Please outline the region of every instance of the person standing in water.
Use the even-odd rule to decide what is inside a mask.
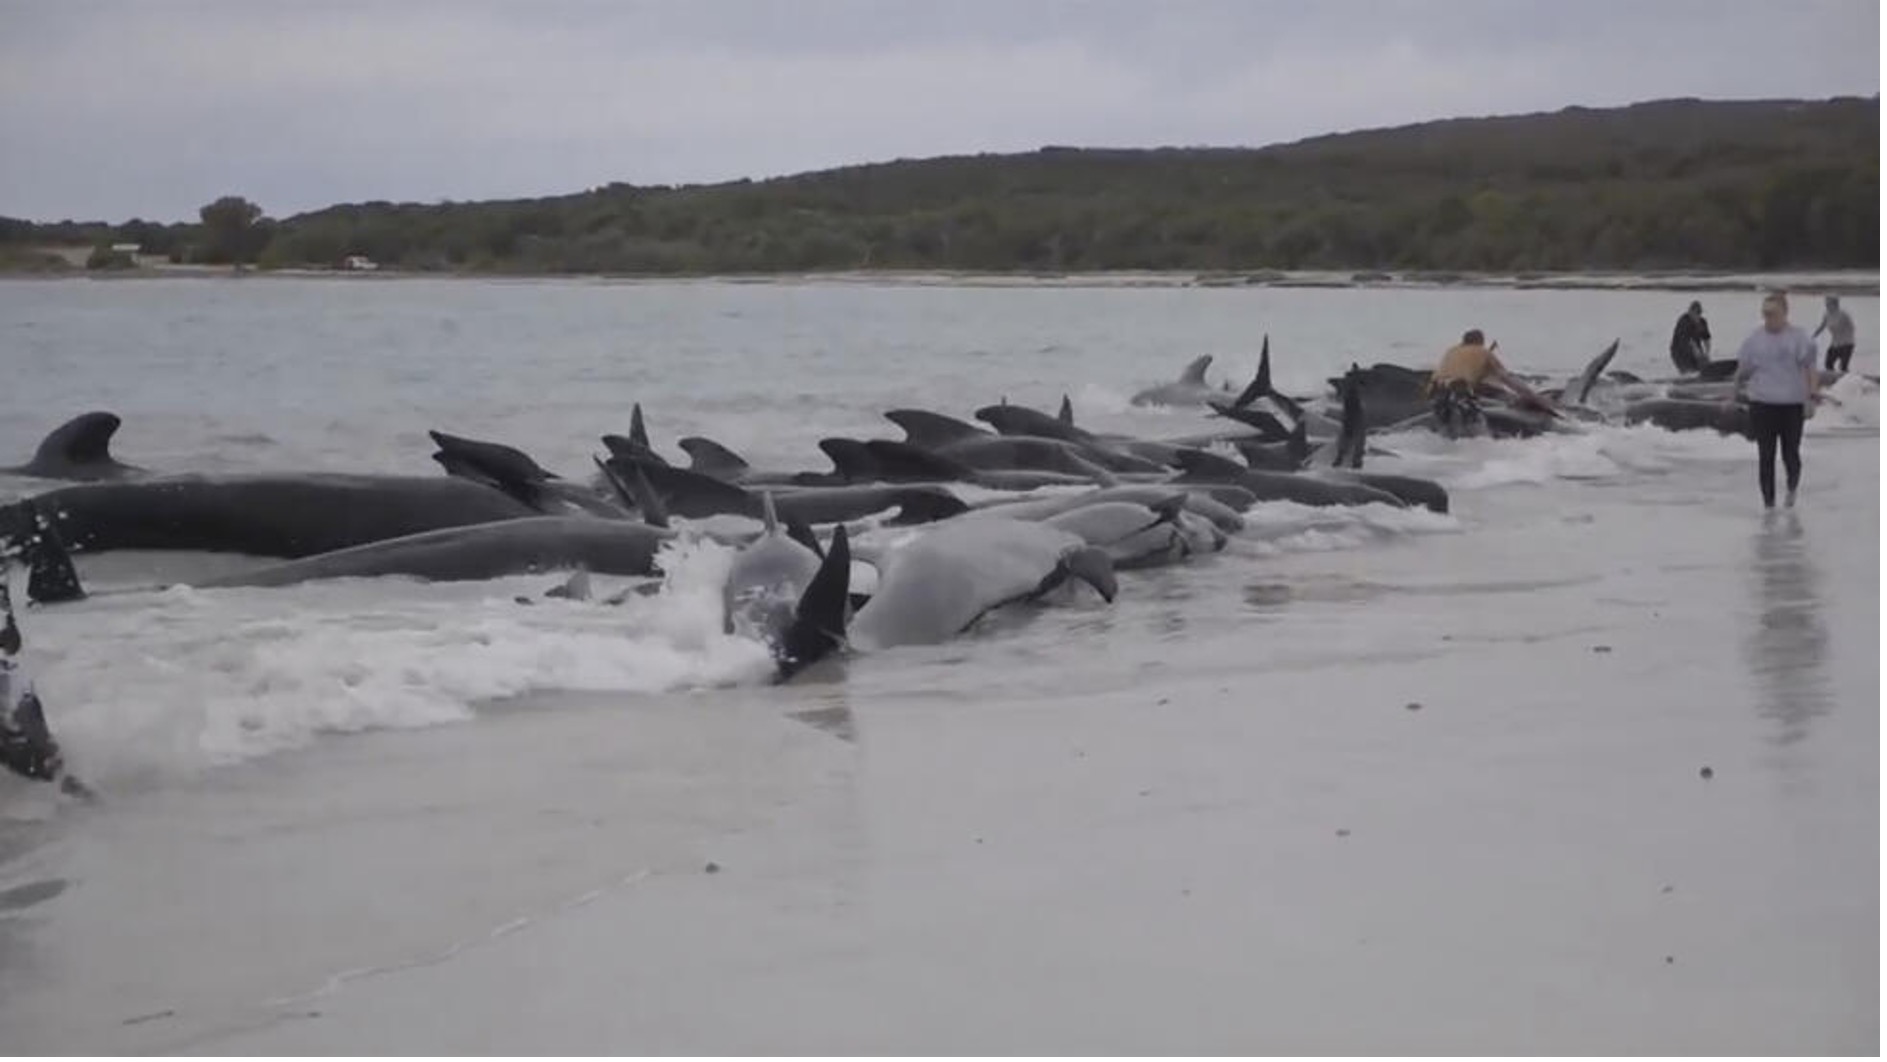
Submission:
[[[1761,303],[1762,325],[1751,333],[1740,347],[1734,379],[1735,394],[1728,402],[1743,398],[1748,404],[1750,425],[1758,450],[1758,481],[1765,509],[1775,508],[1775,460],[1779,447],[1786,472],[1786,505],[1793,508],[1801,476],[1800,445],[1804,424],[1819,396],[1820,377],[1815,362],[1815,345],[1806,333],[1789,323],[1787,299],[1781,292],[1772,292]]]
[[[1810,338],[1818,338],[1825,330],[1829,334],[1830,344],[1826,352],[1825,369],[1831,371],[1838,369],[1844,373],[1848,372],[1855,343],[1855,326],[1851,316],[1839,305],[1838,297],[1831,295],[1825,298],[1825,312],[1822,321]]]
[[[1686,312],[1676,320],[1670,344],[1670,356],[1679,373],[1685,375],[1701,372],[1710,360],[1711,334],[1700,303],[1694,300]]]

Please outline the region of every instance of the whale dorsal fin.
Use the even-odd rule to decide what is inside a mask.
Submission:
[[[1069,395],[1063,394],[1058,412],[1058,419],[1066,426],[1073,427],[1075,423],[1073,410]]]
[[[838,476],[848,482],[871,482],[878,478],[881,472],[875,459],[869,452],[863,441],[841,437],[829,437],[818,441],[817,446],[831,461]]]
[[[679,440],[678,445],[691,458],[690,470],[721,478],[737,478],[747,472],[750,467],[747,461],[734,451],[713,440],[698,436],[691,436]]]
[[[1207,354],[1195,359],[1187,365],[1180,375],[1179,382],[1186,383],[1203,384],[1205,380],[1205,374],[1213,359],[1213,355]]]
[[[914,445],[927,448],[942,447],[965,439],[988,436],[988,432],[980,427],[945,415],[919,409],[895,409],[884,413],[885,417],[905,432],[906,440]]]
[[[111,462],[110,440],[121,425],[121,419],[111,412],[95,411],[78,415],[55,429],[45,437],[34,456],[35,466],[44,462],[60,462],[72,464],[93,464]]]
[[[629,436],[631,444],[646,449],[652,449],[646,427],[643,413],[639,403],[635,403],[632,407],[632,415]]]

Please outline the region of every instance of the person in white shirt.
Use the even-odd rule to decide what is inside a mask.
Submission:
[[[1802,470],[1799,448],[1805,420],[1812,415],[1812,404],[1819,400],[1820,376],[1816,368],[1814,343],[1801,329],[1789,323],[1786,296],[1776,291],[1762,301],[1762,326],[1752,332],[1741,345],[1734,380],[1736,397],[1747,400],[1750,427],[1759,451],[1758,481],[1765,509],[1775,508],[1775,466],[1778,444],[1787,475],[1786,505],[1794,506]]]
[[[1831,371],[1838,369],[1844,373],[1848,371],[1855,343],[1855,327],[1852,317],[1839,306],[1838,297],[1830,295],[1825,298],[1825,315],[1810,339],[1818,338],[1825,330],[1829,334],[1830,344],[1826,352],[1824,369]]]

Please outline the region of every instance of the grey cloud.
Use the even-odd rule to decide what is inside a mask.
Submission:
[[[1862,0],[1813,0],[1782,5],[1711,0],[1340,0],[1288,3],[1271,0],[975,0],[951,5],[899,0],[706,0],[698,2],[347,0],[301,3],[0,0],[0,214],[37,217],[184,217],[223,192],[245,193],[280,215],[344,200],[471,198],[559,193],[616,180],[645,183],[730,179],[904,156],[1026,149],[1044,145],[1262,144],[1333,131],[1452,116],[1615,104],[1656,97],[1809,97],[1878,93],[1878,8]]]

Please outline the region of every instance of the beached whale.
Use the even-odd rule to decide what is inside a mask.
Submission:
[[[1299,473],[1263,471],[1250,468],[1228,458],[1198,450],[1181,452],[1182,473],[1174,483],[1225,483],[1249,490],[1261,501],[1289,501],[1310,506],[1362,505],[1376,503],[1402,508],[1405,503],[1392,493],[1358,482],[1346,482]]]
[[[1740,403],[1664,398],[1636,402],[1627,407],[1625,414],[1626,423],[1632,425],[1648,423],[1671,430],[1711,429],[1723,434],[1734,434],[1752,438],[1748,407]]]
[[[1097,469],[1093,476],[1030,468],[978,469],[945,452],[937,452],[905,441],[880,439],[860,440],[834,437],[820,440],[818,445],[833,463],[835,479],[844,484],[887,483],[964,483],[995,490],[1030,491],[1052,486],[1083,486],[1110,479],[1112,474]]]
[[[1079,448],[1090,461],[1121,471],[1153,471],[1173,468],[1173,456],[1179,447],[1164,442],[1120,436],[1101,436],[1074,425],[1072,403],[1064,395],[1058,416],[1027,407],[1007,403],[982,407],[974,412],[975,418],[990,424],[1001,436],[1057,439]],[[1121,467],[1122,458],[1138,464],[1138,469],[1131,464]]]
[[[813,525],[848,522],[896,509],[892,524],[914,524],[940,520],[967,511],[969,506],[956,495],[940,486],[887,484],[859,486],[770,488],[780,519]],[[669,514],[694,519],[731,514],[761,519],[766,503],[760,493],[686,469],[638,462],[616,456],[601,462],[608,469],[627,480],[640,472]]]
[[[853,647],[866,650],[943,642],[964,632],[984,616],[1003,606],[1035,599],[1073,579],[1087,584],[1111,602],[1118,588],[1107,552],[1086,544],[1078,535],[1037,522],[998,520],[951,520],[926,531],[879,560],[881,578],[869,601],[854,615],[847,638]]]
[[[848,613],[851,563],[848,534],[842,525],[835,529],[831,543],[821,555],[815,539],[805,543],[782,527],[771,504],[766,508],[764,533],[737,553],[723,582],[722,593],[725,632],[755,639],[767,647],[776,663],[778,677],[784,680],[843,647]]]
[[[1131,403],[1136,406],[1194,407],[1206,405],[1210,400],[1223,400],[1230,391],[1229,387],[1214,387],[1205,381],[1205,374],[1214,359],[1212,354],[1197,357],[1187,365],[1176,380],[1142,389],[1131,397]]]
[[[633,513],[591,487],[565,479],[543,468],[525,452],[509,445],[461,437],[433,430],[427,432],[439,448],[431,456],[448,474],[487,486],[514,498],[536,512],[552,515],[585,513],[606,518],[625,519]]]
[[[1116,570],[1135,570],[1180,562],[1193,556],[1216,552],[1224,548],[1228,538],[1209,522],[1185,511],[1183,493],[1176,493],[1157,507],[1132,502],[1114,501],[1081,506],[1041,520],[1043,524],[1076,534],[1088,545],[1105,551]]]
[[[72,552],[88,553],[130,549],[224,552],[293,559],[433,530],[539,515],[539,511],[493,488],[460,478],[309,473],[213,476],[184,475],[59,487],[31,498]],[[33,531],[26,507],[17,502],[0,508],[0,549]]]
[[[195,582],[196,587],[283,587],[317,580],[398,576],[436,582],[477,581],[516,575],[576,570],[616,576],[648,576],[660,573],[655,559],[661,547],[676,536],[673,531],[624,520],[600,520],[577,516],[535,516],[483,524],[444,528],[348,548],[249,571]]]

